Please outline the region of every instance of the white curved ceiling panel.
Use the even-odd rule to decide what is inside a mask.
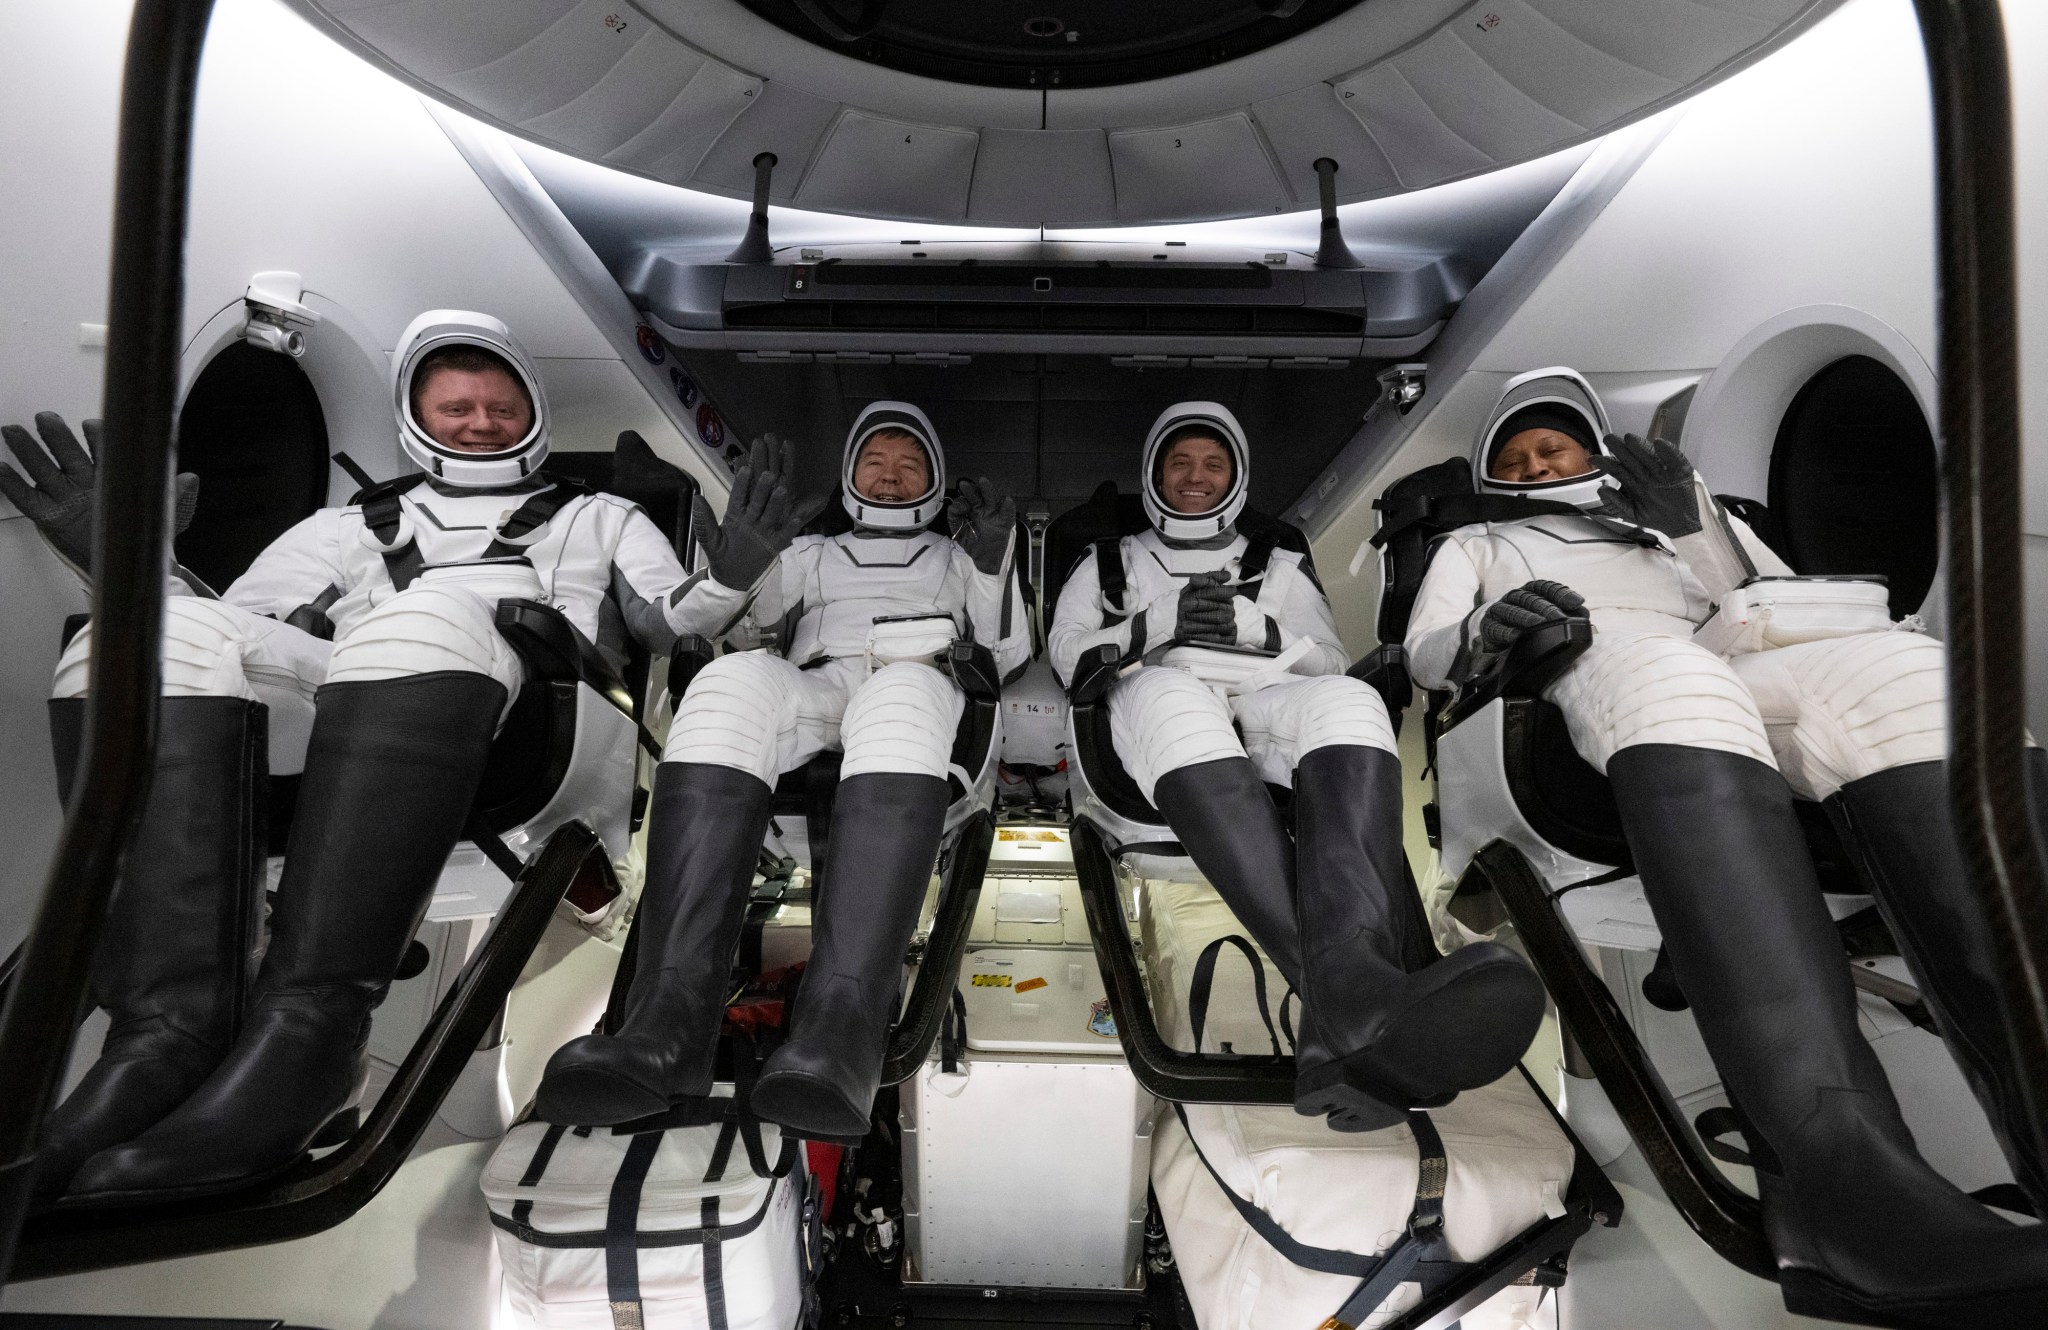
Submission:
[[[1122,86],[1058,90],[974,87],[903,73],[801,40],[727,0],[292,0],[288,2],[364,55],[437,97],[542,145],[671,183],[738,197],[750,196],[757,153],[775,153],[774,201],[892,219],[1013,226],[1108,226],[1249,216],[1314,206],[1316,158],[1338,160],[1338,200],[1354,203],[1526,161],[1610,131],[1756,59],[1843,2],[1827,0],[1368,0],[1299,37],[1199,71]]]
[[[751,106],[762,90],[763,82],[706,59],[688,82],[654,118],[629,139],[602,156],[605,162],[662,180],[680,180],[691,178],[711,147],[741,113]]]
[[[1087,225],[1116,213],[1116,184],[1105,135],[1099,130],[1062,131],[991,129],[981,135],[966,221],[1002,226],[1018,216],[1037,216],[1039,226]],[[1046,189],[1045,181],[1060,181],[1058,189]]]
[[[920,200],[920,211],[937,220],[958,220],[965,217],[980,135],[971,131],[916,125],[849,111],[840,117],[803,179],[796,198],[799,206],[821,211],[871,215],[896,213],[903,198]]]
[[[1531,0],[1549,19],[1587,45],[1647,71],[1683,84],[1701,77],[1748,46],[1768,39],[1775,29],[1803,8],[1797,0],[1760,0],[1756,7],[1776,13],[1776,18],[1740,12],[1733,6],[1690,0],[1633,0],[1621,6],[1606,0]]]
[[[1115,180],[1118,219],[1124,222],[1197,220],[1220,215],[1242,216],[1291,210],[1291,199],[1275,172],[1265,146],[1247,112],[1201,122],[1164,128],[1115,132],[1108,136],[1110,158]]]
[[[745,109],[720,134],[689,177],[672,181],[751,198],[755,174],[752,160],[762,152],[774,153],[778,160],[771,184],[771,200],[792,205],[812,155],[841,112],[840,106],[782,83],[764,83]]]
[[[404,52],[404,67],[419,78],[433,81],[488,65],[523,46],[547,30],[576,7],[578,0],[400,0],[399,4],[371,0],[330,0],[321,6],[350,31],[381,52]]]
[[[1360,197],[1401,191],[1401,183],[1385,153],[1359,119],[1345,109],[1337,89],[1321,82],[1256,103],[1250,108],[1253,121],[1267,141],[1296,208],[1310,208],[1318,205],[1319,183],[1313,163],[1326,156],[1339,164],[1336,186],[1340,197]]]

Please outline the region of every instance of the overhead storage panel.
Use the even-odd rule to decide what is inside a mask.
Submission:
[[[1530,158],[1583,134],[1587,127],[1557,115],[1532,98],[1475,50],[1475,44],[1487,40],[1484,33],[1467,34],[1454,28],[1442,32],[1390,61],[1447,127],[1495,163]]]
[[[966,217],[972,223],[1005,226],[1076,226],[1107,225],[1116,221],[1116,188],[1106,138],[1102,131],[982,130]]]
[[[1316,207],[1320,196],[1314,161],[1327,156],[1339,165],[1336,186],[1340,198],[1360,198],[1399,190],[1401,183],[1383,151],[1357,118],[1345,111],[1336,88],[1321,83],[1257,103],[1250,109],[1254,122],[1271,146],[1296,208]]]
[[[319,7],[375,49],[386,53],[414,76],[433,80],[485,66],[526,45],[576,8],[580,0],[399,0],[328,0]]]
[[[979,135],[969,130],[928,127],[849,111],[840,117],[803,180],[795,201],[803,207],[876,216],[903,216],[956,220],[965,216]]]
[[[1418,189],[1451,177],[1487,169],[1496,164],[1495,160],[1453,131],[1401,72],[1390,63],[1379,65],[1336,86],[1342,104],[1363,123],[1386,154],[1404,189]]]
[[[690,179],[712,144],[759,95],[762,82],[708,59],[674,98],[644,129],[606,155],[604,161],[648,173],[676,184]]]
[[[1696,0],[1630,0],[1625,5],[1614,0],[1530,0],[1533,5],[1556,24],[1591,47],[1661,77],[1682,83],[1702,77],[1767,38],[1786,20],[1808,7],[1808,0],[1718,0],[1712,4]]]
[[[630,53],[641,37],[652,30],[635,14],[622,22],[612,0],[587,0],[527,43],[486,65],[446,77],[445,85],[451,93],[499,118],[516,125],[567,105],[596,85]]]
[[[805,169],[842,108],[836,103],[813,97],[784,84],[769,82],[762,85],[748,107],[718,136],[692,175],[693,182],[745,196],[752,191],[755,173],[752,160],[763,151],[775,154],[778,159],[770,196],[777,204],[793,204]]]
[[[1248,114],[1240,113],[1179,126],[1113,132],[1108,136],[1119,218],[1167,221],[1278,212],[1289,208],[1287,191],[1277,176]]]
[[[1639,67],[1580,39],[1522,0],[1493,0],[1491,10],[1501,21],[1487,30],[1475,26],[1461,32],[1474,52],[1509,82],[1568,122],[1591,129],[1606,126],[1636,109],[1673,94],[1680,86],[1672,80]]]
[[[674,102],[707,62],[705,58],[649,26],[626,55],[589,90],[558,109],[522,123],[522,129],[586,158],[603,158],[641,133]]]

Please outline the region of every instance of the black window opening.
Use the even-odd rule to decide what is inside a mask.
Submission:
[[[225,590],[277,536],[325,504],[330,443],[315,387],[293,358],[237,341],[218,353],[205,367],[185,400],[178,425],[178,470],[199,475],[200,489],[192,523],[175,545],[179,561],[217,590]]]
[[[1874,358],[1857,355],[1838,360],[1819,371],[1798,393],[1785,413],[1772,451],[1768,498],[1782,554],[1802,574],[1881,574],[1888,578],[1892,613],[1903,615],[1918,610],[1932,586],[1939,558],[1939,461],[1931,429],[1911,389],[1895,372]]]

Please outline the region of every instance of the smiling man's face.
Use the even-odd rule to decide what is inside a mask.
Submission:
[[[860,496],[877,502],[907,503],[922,499],[931,489],[931,470],[924,448],[915,437],[901,430],[879,430],[865,441],[856,457],[853,473],[853,487]]]
[[[521,385],[511,373],[499,369],[471,370],[443,366],[432,369],[416,393],[416,414],[420,423],[437,443],[456,452],[486,454],[498,452],[517,444],[533,426],[533,409]]]
[[[1161,460],[1159,488],[1165,503],[1176,512],[1189,515],[1207,512],[1217,507],[1233,481],[1234,465],[1230,451],[1222,441],[1212,436],[1190,435],[1172,443]]]

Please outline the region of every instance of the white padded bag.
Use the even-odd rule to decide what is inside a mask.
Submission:
[[[481,1176],[512,1310],[522,1330],[793,1330],[802,1314],[812,1254],[807,1251],[808,1177],[795,1149],[784,1150],[776,1127],[763,1125],[759,1151],[748,1149],[735,1121],[630,1135],[530,1122],[512,1128]]]
[[[1402,1234],[1417,1196],[1418,1150],[1408,1126],[1347,1135],[1287,1108],[1188,1104],[1184,1110],[1204,1154],[1235,1191],[1304,1243],[1366,1255],[1384,1250]],[[1178,1119],[1165,1112],[1154,1134],[1152,1180],[1184,1286],[1201,1330],[1303,1330],[1331,1318],[1359,1285],[1355,1278],[1301,1269],[1250,1229],[1197,1157]],[[1518,1072],[1428,1112],[1445,1145],[1449,1171],[1443,1199],[1445,1233],[1452,1259],[1477,1262],[1537,1221],[1559,1214],[1574,1162],[1571,1143]],[[1152,999],[1162,1035],[1177,1047],[1194,1050],[1187,1001],[1191,974],[1201,951],[1214,939],[1243,930],[1209,885],[1146,879],[1139,926],[1148,957]],[[1227,1040],[1238,1052],[1265,1053],[1271,1046],[1257,1010],[1248,965],[1228,950],[1215,974],[1204,1038],[1211,1051]],[[1522,1330],[1550,1324],[1540,1287],[1511,1285],[1462,1318],[1463,1330]],[[1404,1282],[1363,1326],[1379,1326],[1420,1301],[1419,1285]],[[1269,995],[1286,993],[1286,983],[1268,961],[1265,965]]]

